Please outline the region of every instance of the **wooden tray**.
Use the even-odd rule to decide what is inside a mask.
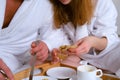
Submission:
[[[55,67],[65,66],[66,67],[70,67],[76,70],[76,67],[72,66],[70,66],[63,64],[58,63],[54,64],[52,64],[48,62],[47,62],[43,64],[38,66],[35,66],[35,69],[42,69],[42,73],[40,73],[34,76],[45,75],[46,75],[46,71],[50,68]],[[29,76],[30,68],[24,70],[20,72],[19,72],[14,75],[15,79],[16,80],[23,80],[21,79],[25,78]],[[103,75],[102,78],[104,80],[120,80],[119,78],[114,77],[106,75]]]

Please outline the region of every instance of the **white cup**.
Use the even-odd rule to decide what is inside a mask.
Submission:
[[[102,70],[101,69],[97,69],[96,67],[89,65],[80,65],[82,66],[78,66],[77,69],[77,80],[97,80],[97,77],[101,77],[103,74]]]

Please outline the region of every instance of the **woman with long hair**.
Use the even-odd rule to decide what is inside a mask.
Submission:
[[[115,51],[115,49],[113,54],[113,50],[118,46],[119,48],[118,42],[119,44],[119,39],[117,33],[117,28],[115,24],[116,22],[117,12],[113,3],[112,0],[50,0],[52,4],[53,8],[54,15],[53,16],[55,28],[62,28],[67,36],[72,46],[73,45],[77,45],[77,47],[75,48],[71,48],[67,50],[69,53],[69,55],[76,55],[80,57],[81,59],[85,60],[89,63],[95,66],[109,71],[114,73],[118,71],[120,67],[120,65],[118,65],[120,62],[120,60],[117,61],[117,59],[119,59],[118,55],[120,55],[118,51]],[[54,53],[58,50],[54,49],[53,51],[53,61],[55,61],[55,59],[58,59],[56,55],[54,55]],[[111,66],[113,65],[116,65],[116,67]]]

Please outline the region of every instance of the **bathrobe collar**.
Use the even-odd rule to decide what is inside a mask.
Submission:
[[[36,3],[36,2],[32,0],[24,0],[24,1],[19,8],[15,14],[9,25],[7,26],[10,26],[4,29],[2,29],[4,19],[5,13],[6,4],[6,0],[0,0],[0,33],[1,37],[3,35],[5,35],[11,31],[12,28],[13,30],[13,27],[17,27],[16,26],[19,22],[19,21],[23,22],[21,20],[25,18],[25,16],[29,14],[30,13],[30,9],[35,8],[33,7]],[[24,14],[24,15],[23,16],[23,14]],[[6,33],[6,31],[7,31],[7,32]]]

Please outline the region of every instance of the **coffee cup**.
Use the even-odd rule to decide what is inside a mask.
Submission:
[[[100,78],[103,74],[102,70],[101,69],[97,69],[96,67],[89,65],[81,65],[77,67],[77,80],[97,80],[98,76]]]

